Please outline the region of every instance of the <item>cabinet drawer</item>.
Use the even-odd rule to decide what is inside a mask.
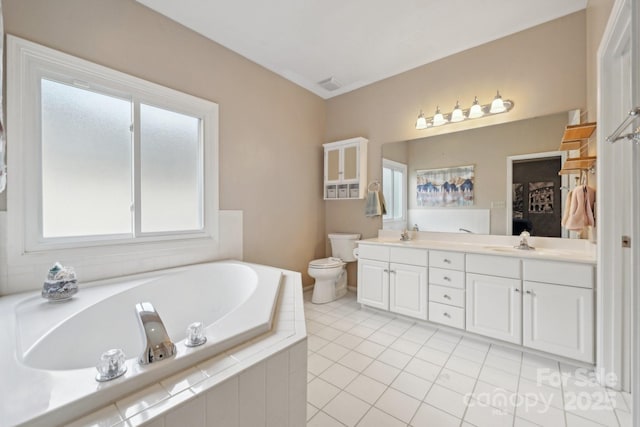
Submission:
[[[389,261],[389,246],[360,244],[358,248],[358,258],[377,260],[382,261]]]
[[[390,247],[390,262],[422,266],[428,266],[428,251],[424,249],[402,248],[394,247]]]
[[[457,270],[464,270],[464,265],[465,254],[463,253],[440,251],[430,251],[429,256],[429,265],[434,267],[450,269]]]
[[[461,289],[457,289],[435,285],[429,285],[429,300],[433,302],[441,303],[463,308],[465,303],[465,292]]]
[[[429,283],[432,284],[451,287],[460,288],[464,289],[465,285],[464,276],[465,278],[464,271],[451,270],[439,268],[429,267]]]
[[[429,320],[435,322],[443,324],[457,328],[464,329],[465,314],[464,309],[434,302],[429,302]]]
[[[521,272],[520,259],[500,256],[486,255],[468,254],[466,260],[466,271],[469,273],[475,273],[487,275],[511,278],[520,279],[521,277]]]
[[[531,281],[557,284],[587,288],[592,289],[594,286],[594,267],[588,264],[535,260],[523,260],[523,272],[524,280]]]

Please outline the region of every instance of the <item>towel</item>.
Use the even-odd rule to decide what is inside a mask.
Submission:
[[[582,185],[575,188],[571,193],[571,199],[567,206],[568,216],[564,224],[565,228],[577,231],[581,230],[585,227],[595,225],[594,213],[595,195],[595,190],[587,185]]]
[[[386,214],[386,208],[383,194],[379,191],[373,191],[369,190],[367,196],[365,214],[367,217],[371,217],[378,216]]]
[[[570,215],[571,209],[571,203],[573,195],[573,190],[571,190],[570,192],[569,190],[566,200],[565,207],[562,220],[561,221],[561,225],[566,228],[566,224]]]

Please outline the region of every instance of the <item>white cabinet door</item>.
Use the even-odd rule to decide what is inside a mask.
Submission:
[[[523,341],[524,346],[591,363],[594,363],[594,299],[593,290],[559,285],[525,281],[524,285],[523,302],[524,306],[523,315],[524,322],[523,327],[524,334]]]
[[[390,311],[424,320],[427,320],[427,268],[419,266],[391,263],[390,266],[389,290],[390,294],[389,299],[389,307]]]
[[[467,273],[466,278],[466,329],[472,332],[514,343],[521,344],[522,316],[521,280],[515,279]]]
[[[357,301],[362,304],[381,309],[389,310],[389,266],[388,262],[363,259],[359,259],[358,264]]]

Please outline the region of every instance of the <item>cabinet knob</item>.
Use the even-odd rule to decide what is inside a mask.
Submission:
[[[390,274],[391,273],[395,274],[397,272],[394,270],[390,270]]]
[[[445,312],[444,314],[443,312],[443,316],[449,318],[451,318],[451,315],[449,313]]]
[[[446,299],[451,300],[451,297],[449,295],[445,294],[442,296]]]
[[[451,278],[447,276],[445,276],[442,278],[446,281],[451,281]]]
[[[527,289],[526,294],[533,295],[534,295],[532,291],[528,290]]]
[[[451,260],[447,259],[444,259],[443,262],[449,264],[451,264]]]
[[[517,288],[514,288],[514,292],[520,293],[519,292],[521,291]]]
[[[386,273],[387,273],[390,271],[387,269],[382,270]]]

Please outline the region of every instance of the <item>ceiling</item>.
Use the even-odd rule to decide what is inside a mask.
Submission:
[[[585,8],[587,0],[367,0],[135,0],[326,99],[336,96],[467,49],[480,45]],[[331,77],[341,85],[336,90],[327,90],[317,83]]]

